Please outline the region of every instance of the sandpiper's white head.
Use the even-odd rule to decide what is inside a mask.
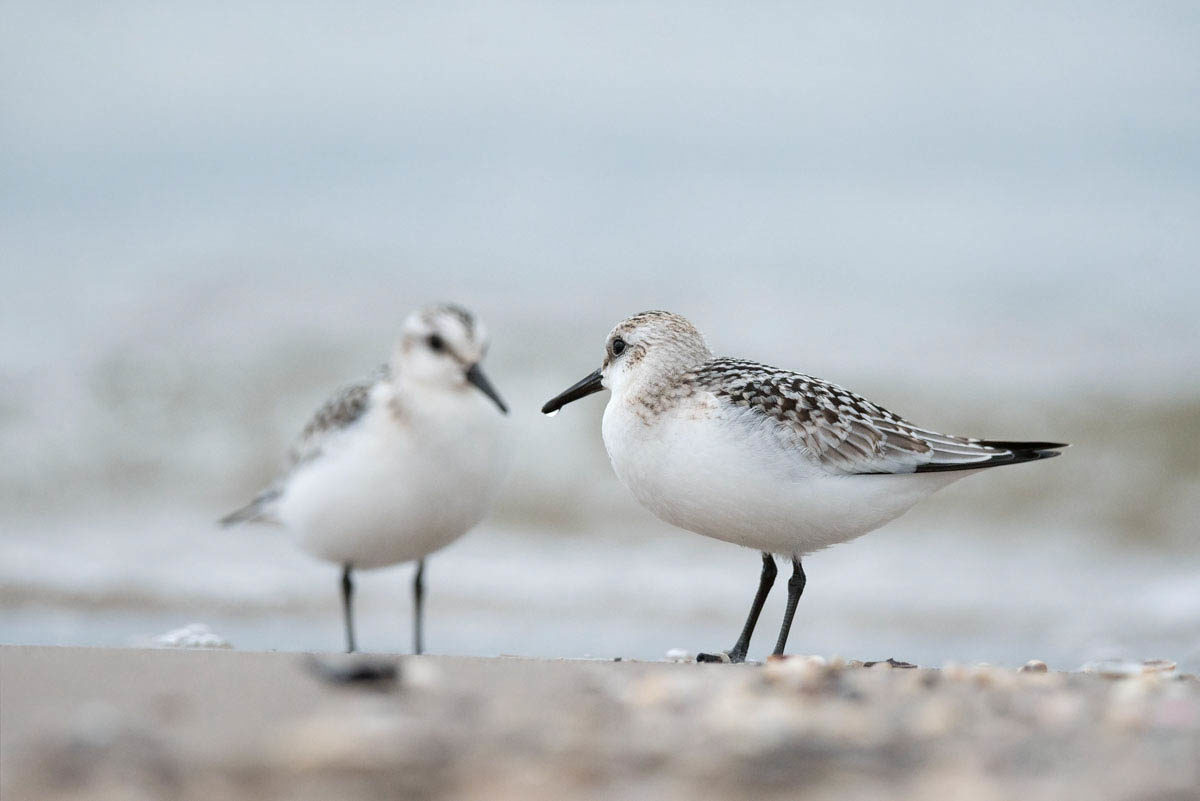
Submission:
[[[666,311],[648,311],[629,317],[616,325],[606,339],[604,357],[601,368],[551,400],[541,410],[550,415],[566,404],[604,388],[611,389],[616,396],[666,383],[710,359],[712,355],[699,331],[687,319]]]
[[[392,373],[403,381],[444,389],[466,389],[468,384],[473,385],[494,401],[503,413],[507,413],[507,408],[495,390],[484,376],[480,364],[487,352],[489,341],[486,329],[468,310],[453,304],[441,304],[420,309],[407,317],[393,355]]]
[[[631,387],[668,381],[710,359],[712,355],[699,331],[687,320],[681,316],[665,311],[648,311],[630,317],[615,326],[606,338],[604,359],[600,370],[604,387],[618,394]]]

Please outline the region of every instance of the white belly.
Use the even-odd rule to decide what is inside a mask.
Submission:
[[[358,568],[372,568],[420,558],[461,537],[484,517],[494,500],[507,470],[510,450],[504,418],[494,409],[481,406],[487,399],[467,395],[462,415],[455,417],[453,408],[441,408],[436,419],[419,418],[397,421],[385,405],[375,406],[356,428],[307,465],[300,466],[291,477],[279,507],[279,517],[305,550],[320,558]]]
[[[774,553],[797,556],[858,537],[895,518],[938,489],[974,471],[889,475],[839,476],[824,471],[802,454],[782,446],[766,425],[757,425],[753,418],[710,399],[684,405],[647,422],[623,401],[613,396],[605,410],[602,435],[616,474],[642,504],[664,521],[699,534]]]

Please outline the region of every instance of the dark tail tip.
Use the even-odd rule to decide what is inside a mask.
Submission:
[[[989,447],[1009,450],[1014,452],[1045,451],[1060,450],[1069,447],[1069,443],[1060,443],[1029,441],[1015,441],[981,440],[980,444]]]
[[[1008,451],[1009,453],[996,454],[984,461],[978,462],[943,464],[934,463],[922,465],[916,468],[916,473],[942,471],[969,470],[1015,464],[1057,457],[1063,448],[1069,447],[1069,444],[1031,441],[977,440],[978,445]]]
[[[263,516],[269,513],[271,502],[280,497],[282,493],[278,487],[271,487],[262,492],[247,505],[232,512],[219,520],[219,525],[226,527],[245,522],[267,519]]]
[[[257,513],[256,505],[252,504],[235,511],[221,518],[217,523],[223,527],[229,527],[253,519]]]
[[[1017,463],[1046,459],[1060,456],[1061,450],[1070,446],[1066,443],[1060,443],[1033,441],[1013,441],[983,440],[980,444],[990,447],[1004,449],[1010,451],[1013,455],[1011,463]]]
[[[224,517],[217,521],[217,525],[221,525],[227,528],[231,525],[237,525],[240,523],[247,523],[257,518],[262,510],[257,501],[253,501],[234,512],[230,512]]]

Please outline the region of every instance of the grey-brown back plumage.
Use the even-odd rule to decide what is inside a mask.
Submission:
[[[272,484],[257,495],[250,503],[222,518],[219,522],[223,527],[249,521],[274,522],[271,512],[272,503],[282,496],[289,474],[298,467],[318,457],[330,439],[354,425],[364,417],[369,409],[372,389],[379,382],[390,378],[389,368],[382,367],[368,380],[345,386],[331,397],[315,412],[289,451],[287,468]]]
[[[302,431],[289,452],[289,470],[318,456],[326,442],[333,436],[358,422],[368,411],[372,389],[380,381],[389,378],[387,368],[381,368],[374,376],[365,381],[345,386],[331,397],[318,409]]]
[[[774,425],[776,433],[830,472],[846,474],[885,474],[974,469],[1051,457],[1065,444],[1035,442],[1002,442],[940,434],[911,424],[895,414],[838,385],[814,377],[745,360],[718,358],[709,360],[684,378],[698,389],[709,391],[722,401]]]

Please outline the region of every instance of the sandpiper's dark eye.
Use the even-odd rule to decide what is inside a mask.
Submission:
[[[622,339],[618,338],[611,343],[611,351],[614,356],[619,356],[626,349],[626,344]]]
[[[438,352],[442,351],[445,346],[444,340],[438,334],[434,333],[427,338],[427,344],[433,351]]]

